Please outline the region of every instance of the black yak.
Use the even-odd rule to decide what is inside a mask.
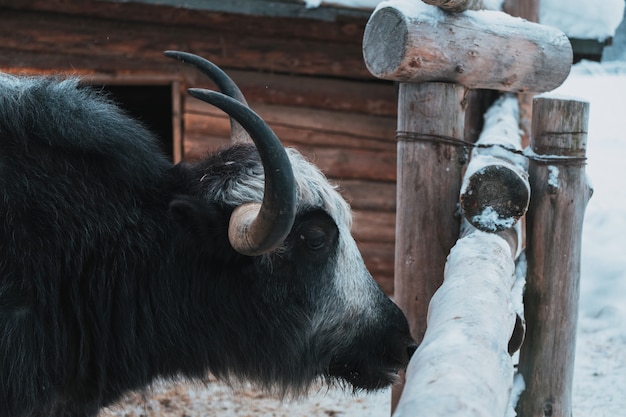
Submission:
[[[191,62],[214,79],[226,94],[204,90],[190,91],[196,96],[225,110],[235,121],[235,134],[243,126],[256,144],[239,143],[208,156],[200,162],[173,165],[158,149],[157,138],[106,98],[70,78],[0,76],[0,417],[92,416],[126,392],[144,387],[157,377],[203,378],[210,373],[227,380],[249,380],[275,393],[299,395],[315,380],[342,381],[357,389],[374,390],[391,384],[397,371],[405,367],[414,347],[404,315],[379,289],[365,267],[350,231],[350,208],[319,170],[293,149],[285,149],[265,123],[245,103],[232,82],[212,64],[193,55],[171,51],[170,56]]]

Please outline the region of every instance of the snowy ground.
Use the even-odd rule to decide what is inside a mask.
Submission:
[[[587,207],[583,232],[581,295],[573,400],[575,415],[611,416],[624,415],[626,408],[626,306],[626,261],[624,239],[626,235],[626,189],[623,185],[623,180],[626,176],[626,165],[623,160],[626,150],[626,132],[623,126],[626,109],[626,62],[600,65],[591,63],[576,66],[572,74],[558,91],[564,94],[586,98],[591,101],[587,173],[594,187],[594,194]]]
[[[587,172],[594,186],[594,194],[588,206],[584,224],[580,310],[573,400],[574,416],[613,417],[623,415],[626,408],[626,290],[626,261],[624,239],[626,235],[626,188],[623,184],[626,173],[626,132],[623,125],[626,114],[626,63],[600,65],[592,62],[576,66],[567,81],[557,90],[560,94],[585,98],[591,102]],[[99,417],[144,417],[273,416],[332,416],[353,417],[385,416],[389,414],[390,400],[389,390],[378,394],[357,396],[331,389],[322,388],[306,401],[284,402],[266,396],[252,389],[235,390],[213,381],[207,387],[195,385],[156,385],[151,392],[133,395],[120,405],[104,411]]]

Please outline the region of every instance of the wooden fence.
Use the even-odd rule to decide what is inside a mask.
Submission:
[[[408,366],[405,385],[394,391],[394,416],[484,416],[503,417],[509,413],[515,367],[510,354],[521,346],[518,369],[525,387],[516,406],[519,417],[571,417],[571,391],[577,317],[582,217],[591,192],[584,173],[588,107],[586,102],[540,96],[533,101],[531,145],[522,151],[518,123],[517,99],[503,96],[490,109],[481,138],[474,144],[464,141],[464,122],[469,88],[485,88],[506,92],[545,92],[561,84],[571,68],[572,52],[566,36],[557,30],[491,11],[442,12],[439,8],[417,2],[387,2],[373,13],[365,31],[363,49],[367,67],[378,77],[399,81],[398,130],[398,169],[395,272],[395,300],[409,317],[412,334],[421,345]],[[514,308],[515,260],[525,244],[527,269],[524,314]],[[455,11],[476,7],[476,2],[460,1]],[[519,221],[527,210],[525,236]],[[459,214],[459,198],[465,220]]]

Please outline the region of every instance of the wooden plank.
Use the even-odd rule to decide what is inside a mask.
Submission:
[[[394,243],[362,242],[358,241],[357,244],[363,256],[366,266],[379,285],[387,295],[393,296],[393,274],[394,252]]]
[[[219,12],[215,10],[197,10],[183,7],[179,4],[171,5],[141,4],[137,2],[121,1],[117,2],[97,0],[2,0],[0,6],[9,10],[26,10],[80,16],[85,16],[141,23],[156,23],[171,26],[182,26],[200,28],[210,27],[223,33],[240,31],[278,37],[289,36],[296,38],[336,41],[360,46],[364,29],[369,13],[357,12],[362,16],[339,16],[332,21],[325,21],[300,18],[261,17],[237,12],[233,13]],[[215,0],[220,3],[228,3],[221,0]]]
[[[393,145],[387,142],[376,139],[371,139],[355,136],[345,132],[334,132],[322,130],[308,129],[302,126],[277,124],[268,122],[270,126],[282,141],[296,147],[305,146],[315,146],[336,147],[340,146],[349,149],[367,149],[372,151],[385,152],[394,152]],[[230,137],[230,126],[227,116],[222,114],[208,115],[206,114],[200,115],[192,113],[185,113],[185,131],[197,135],[202,133]]]
[[[246,71],[231,69],[225,69],[240,88],[249,102],[265,104],[304,107],[381,116],[389,116],[395,119],[397,114],[397,95],[395,86],[390,82],[382,80],[371,80],[363,81],[279,74],[254,71]],[[186,71],[185,75],[189,86],[207,87],[213,89],[214,85],[208,81],[206,77],[196,71]]]
[[[185,135],[185,141],[190,139],[186,136],[190,134],[197,136],[204,134],[211,136],[222,136],[227,138],[230,137],[230,123],[227,115],[218,113],[213,114],[200,114],[187,112],[184,113]]]
[[[183,126],[182,103],[180,92],[180,82],[176,80],[171,83],[172,115],[172,142],[173,150],[172,154],[174,163],[179,163],[183,158],[184,145],[183,140]]]
[[[396,212],[396,186],[395,182],[369,181],[358,179],[344,179],[338,181],[339,191],[350,205],[354,209],[362,210]]]
[[[204,134],[198,135],[191,133],[186,133],[184,144],[183,157],[185,161],[191,162],[199,160],[209,153],[217,151],[221,147],[229,146],[232,142],[228,136],[213,136]]]
[[[357,241],[364,242],[378,242],[395,243],[395,213],[389,212],[353,210],[354,223],[352,229],[352,233]]]
[[[5,52],[0,57],[0,66],[7,67],[20,66],[14,60],[12,51],[21,51],[35,55],[52,51],[64,51],[54,58],[54,62],[46,63],[46,68],[76,69],[78,61],[87,68],[114,72],[125,68],[152,70],[159,68],[175,72],[180,70],[180,64],[164,57],[161,52],[165,49],[188,50],[203,56],[222,67],[243,68],[254,68],[265,71],[372,79],[363,62],[360,45],[322,40],[295,38],[291,36],[274,37],[261,34],[256,31],[241,31],[225,33],[209,26],[199,27],[167,26],[145,22],[132,22],[103,19],[81,16],[28,12],[3,9],[0,14],[0,44]],[[123,60],[129,61],[123,66]]]
[[[335,148],[304,146],[284,139],[284,134],[282,142],[286,146],[293,146],[314,163],[329,177],[340,180],[345,179],[362,179],[380,181],[395,181],[396,175],[396,152],[387,152],[341,148]],[[228,136],[223,136],[203,133],[197,134],[192,131],[185,134],[185,158],[190,160],[197,159],[210,150],[215,149],[212,138],[218,137],[224,140],[228,140]],[[274,129],[278,134],[281,129]],[[221,143],[221,140],[215,143]]]
[[[520,17],[533,22],[539,22],[539,16],[540,0],[504,0],[502,6],[504,11],[509,14],[513,16]]]
[[[396,168],[396,153],[342,148],[308,147],[300,145],[295,147],[301,151],[306,157],[314,163],[328,176],[339,180],[344,179],[360,179],[384,181],[395,181],[397,175]],[[285,146],[296,145],[285,141]]]
[[[369,17],[368,11],[351,8],[345,8],[329,7],[322,5],[319,7],[307,7],[302,1],[296,0],[281,0],[277,1],[269,0],[185,0],[182,4],[184,8],[200,11],[206,10],[230,13],[240,13],[248,15],[267,17],[283,17],[309,19],[315,19],[327,21],[333,21],[340,16],[353,16],[363,18]],[[166,5],[176,7],[182,6],[180,0],[134,0],[135,2],[150,5]],[[128,0],[108,0],[114,2],[124,2]]]
[[[352,146],[361,148],[365,145],[378,149],[392,149],[395,145],[395,118],[391,117],[376,116],[328,110],[313,109],[304,107],[269,105],[248,100],[251,108],[256,112],[272,127],[277,126],[322,132],[330,135],[338,134],[345,136],[347,142],[349,135],[357,140]],[[185,111],[192,114],[207,115],[214,117],[228,117],[217,108],[188,96],[185,100]],[[371,143],[363,143],[363,139],[370,139],[383,144]],[[308,138],[301,141],[308,144],[312,143]],[[345,146],[342,142],[332,142],[338,145]],[[298,141],[297,137],[291,137],[291,141]]]
[[[303,146],[288,140],[283,140],[284,146],[293,146],[314,163],[329,177],[340,180],[347,179],[362,179],[378,181],[395,181],[396,175],[396,152],[386,152],[341,148],[334,148]],[[185,136],[185,158],[190,160],[197,159],[210,150],[215,149],[211,138],[218,137],[222,139],[217,144],[229,139],[225,136],[201,133],[187,132]],[[281,129],[275,129],[278,133]]]

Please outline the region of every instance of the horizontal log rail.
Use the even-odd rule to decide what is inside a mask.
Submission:
[[[516,92],[524,91],[541,92],[550,91],[562,83],[569,73],[573,54],[568,38],[558,29],[512,17],[502,12],[482,10],[459,13],[445,13],[437,7],[416,1],[409,4],[405,2],[386,2],[373,13],[368,22],[364,33],[363,52],[366,66],[373,75],[384,79],[406,82],[430,82],[437,81],[457,83],[470,88],[480,88]]]
[[[422,343],[414,355],[408,368],[405,387],[393,417],[449,416],[454,417],[502,417],[506,414],[513,380],[514,368],[508,349],[508,341],[513,333],[516,317],[511,298],[511,290],[515,281],[512,249],[499,235],[476,231],[460,239],[451,251],[447,261],[443,283],[432,298],[429,306],[427,328]]]

